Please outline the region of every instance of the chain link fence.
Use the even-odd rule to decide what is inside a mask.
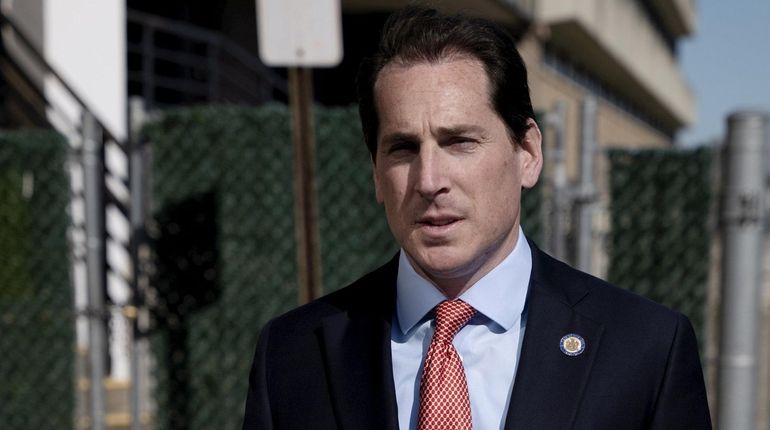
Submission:
[[[708,287],[708,277],[711,263],[710,248],[715,229],[713,204],[715,199],[714,171],[712,167],[713,150],[706,148],[692,150],[671,150],[667,149],[634,151],[617,149],[609,151],[610,173],[609,182],[611,198],[610,214],[611,224],[608,246],[609,262],[608,280],[686,314],[692,321],[700,340],[704,340],[706,294]]]
[[[157,411],[156,424],[159,429],[236,428],[241,421],[251,354],[260,328],[271,317],[296,305],[297,298],[289,114],[285,106],[275,105],[263,108],[205,107],[166,112],[160,119],[146,127],[144,134],[153,151],[153,220],[151,234],[157,265],[150,300],[154,324],[151,333],[156,361]],[[356,108],[315,108],[318,175],[319,217],[324,293],[339,289],[388,260],[397,249],[381,208],[374,196],[370,158],[363,141]],[[523,216],[535,219],[539,202],[534,191]]]
[[[141,292],[152,321],[144,335],[149,340],[153,379],[151,428],[185,430],[240,427],[251,359],[260,328],[270,318],[297,305],[291,136],[288,109],[280,104],[258,108],[210,106],[163,112],[143,129],[143,138],[151,149],[151,213],[146,233],[152,253],[149,289]],[[0,134],[0,254],[4,264],[0,284],[0,429],[72,428],[76,409],[74,310],[67,240],[69,187],[66,171],[67,144],[52,132]],[[714,227],[711,217],[714,198],[711,151],[702,149],[691,151],[654,150],[642,151],[612,150],[606,154],[610,163],[610,233],[606,240],[610,281],[686,313],[702,333],[709,262],[709,247]],[[324,293],[336,290],[389,259],[397,249],[373,190],[370,157],[363,142],[356,108],[315,108],[320,235]],[[549,227],[542,206],[549,197],[540,185],[523,194],[522,223],[528,237],[541,242]],[[38,412],[39,405],[48,405],[45,415]]]
[[[0,132],[0,281],[0,428],[5,430],[64,429],[73,427],[75,411],[75,321],[67,232],[69,224],[68,208],[70,193],[68,176],[66,169],[68,145],[57,133],[46,131]]]
[[[150,332],[154,356],[157,411],[156,429],[192,429],[237,428],[240,423],[250,361],[259,329],[268,318],[291,307],[296,301],[293,228],[289,129],[285,107],[273,106],[255,110],[230,107],[208,107],[164,113],[162,119],[145,128],[145,134],[152,147],[153,167],[152,171],[153,221],[149,232],[157,262],[148,299],[154,324]]]
[[[377,203],[373,187],[370,155],[364,143],[357,107],[331,109],[317,107],[315,111],[317,142],[319,217],[324,292],[329,292],[345,286],[390,259],[398,248],[389,230],[382,207]]]

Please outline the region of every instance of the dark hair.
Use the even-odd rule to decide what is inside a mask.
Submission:
[[[378,50],[374,55],[365,59],[361,64],[356,82],[359,102],[359,109],[365,141],[374,161],[377,148],[378,119],[374,97],[374,87],[379,73],[390,62],[406,65],[423,62],[435,63],[453,56],[469,56],[479,60],[484,66],[490,85],[489,91],[492,105],[506,125],[514,141],[521,142],[528,128],[527,120],[534,117],[529,91],[526,68],[509,34],[491,22],[459,15],[445,15],[435,10],[416,6],[409,6],[389,16],[384,26]]]

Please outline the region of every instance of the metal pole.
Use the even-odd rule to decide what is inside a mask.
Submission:
[[[552,203],[550,215],[550,231],[549,250],[556,258],[564,260],[566,256],[566,230],[564,216],[567,200],[567,180],[565,146],[565,131],[566,111],[567,107],[564,101],[560,100],[555,103],[554,109],[548,116],[548,124],[553,128],[554,144],[549,152],[552,169]]]
[[[315,146],[313,128],[312,103],[312,77],[310,69],[291,67],[288,71],[290,91],[289,91],[292,116],[292,133],[294,153],[293,161],[295,204],[295,234],[297,245],[297,258],[299,289],[298,300],[300,305],[320,296],[321,288],[321,276],[317,199],[315,189]]]
[[[139,310],[143,301],[140,288],[141,263],[139,253],[139,247],[143,238],[145,214],[144,159],[143,147],[140,137],[141,128],[145,122],[145,116],[144,101],[138,97],[133,97],[129,100],[130,166],[130,196],[131,200],[130,213],[131,231],[130,248],[133,272],[132,283],[132,306],[126,310],[126,315],[132,322],[132,336],[130,373],[131,377],[130,400],[131,430],[141,430],[141,373],[140,330],[138,318]]]
[[[105,430],[105,396],[103,383],[106,372],[106,327],[105,288],[106,277],[105,272],[104,216],[103,192],[104,176],[102,132],[95,118],[87,111],[83,115],[83,141],[84,195],[86,214],[86,252],[88,295],[90,375],[92,430]]]
[[[576,236],[576,265],[578,269],[590,273],[592,268],[592,236],[593,202],[595,194],[595,189],[593,179],[593,165],[596,148],[596,118],[597,102],[593,96],[587,96],[582,102],[582,116],[580,172],[580,179],[577,197],[575,201],[577,235]]]
[[[760,296],[764,206],[764,144],[767,133],[767,118],[758,112],[737,112],[728,117],[728,136],[725,148],[721,221],[723,250],[722,277],[722,314],[720,348],[718,406],[717,416],[719,429],[742,430],[754,430],[756,417],[757,371],[757,359],[759,335]]]

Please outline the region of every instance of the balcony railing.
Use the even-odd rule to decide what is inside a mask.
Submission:
[[[129,94],[142,96],[147,107],[152,108],[170,105],[208,102],[246,104],[258,104],[273,100],[285,100],[287,96],[286,79],[262,64],[257,57],[231,40],[219,33],[185,23],[135,11],[127,11],[128,35],[128,74]]]

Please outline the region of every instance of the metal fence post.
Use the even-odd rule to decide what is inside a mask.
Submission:
[[[594,157],[596,149],[596,118],[597,102],[593,96],[587,96],[582,102],[581,123],[581,143],[580,176],[575,202],[576,236],[576,251],[575,262],[578,269],[590,273],[592,268],[592,235],[593,203],[595,191],[593,176]]]
[[[144,290],[141,285],[144,280],[142,262],[140,256],[140,248],[144,241],[144,228],[146,212],[145,159],[145,149],[140,135],[141,129],[147,120],[147,115],[143,99],[139,97],[132,97],[129,101],[129,118],[130,126],[129,130],[130,160],[130,187],[131,201],[130,212],[131,234],[131,257],[133,264],[132,289],[133,302],[130,315],[132,324],[130,379],[131,379],[130,402],[131,430],[141,430],[141,408],[142,371],[143,357],[146,353],[146,343],[141,337],[140,319],[143,315]]]
[[[93,115],[84,111],[82,124],[85,207],[86,250],[89,324],[89,339],[91,406],[92,429],[101,430],[105,429],[105,396],[103,383],[106,372],[106,337],[105,284],[106,280],[105,267],[104,220],[105,215],[103,198],[104,184],[103,142],[101,129]]]
[[[760,296],[764,206],[764,145],[768,118],[757,112],[737,112],[728,116],[728,135],[725,147],[721,223],[723,249],[722,270],[722,314],[720,348],[718,406],[717,415],[718,429],[743,430],[754,430],[756,417],[757,365],[759,334]]]
[[[553,131],[554,144],[546,154],[546,157],[550,159],[551,177],[551,201],[548,222],[550,226],[547,242],[551,253],[558,259],[566,260],[566,238],[565,211],[568,204],[566,160],[565,147],[565,127],[567,106],[563,100],[558,100],[555,105],[553,111],[548,113],[546,121]]]

